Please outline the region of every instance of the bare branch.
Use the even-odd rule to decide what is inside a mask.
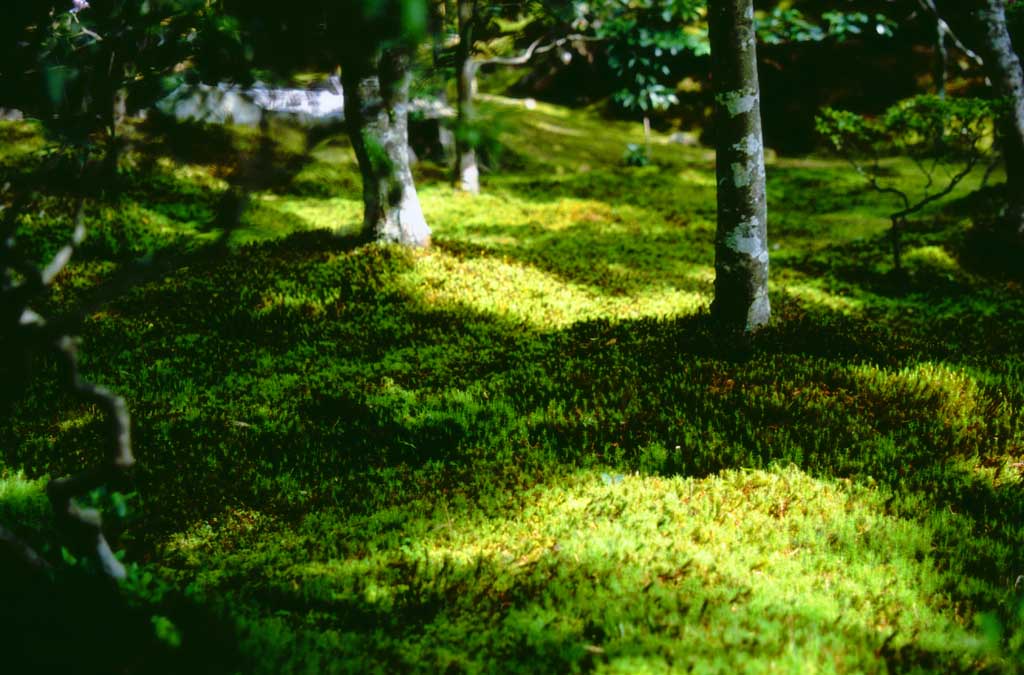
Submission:
[[[50,568],[50,564],[33,549],[12,532],[0,525],[0,552],[6,552],[7,555],[31,570],[40,571]]]
[[[917,168],[926,178],[926,183],[923,189],[926,196],[934,183],[933,173],[935,168],[935,163],[933,162],[930,168],[926,166],[924,162],[922,162],[920,158],[912,154],[911,158]]]
[[[69,388],[85,401],[99,408],[106,422],[109,447],[102,462],[71,475],[49,481],[46,491],[64,538],[72,549],[95,558],[106,575],[117,580],[126,577],[125,566],[117,559],[104,534],[101,512],[75,501],[97,488],[117,484],[125,480],[135,461],[132,450],[130,417],[124,399],[106,388],[83,379],[80,375],[76,342],[69,334],[87,313],[81,309],[69,316],[50,322],[28,306],[29,301],[49,286],[69,262],[76,248],[84,239],[84,198],[79,198],[74,216],[75,226],[72,238],[41,271],[26,260],[13,241],[17,213],[28,198],[19,194],[0,225],[0,273],[0,330],[13,334],[16,353],[0,355],[4,358],[18,358],[30,351],[47,347],[57,356]],[[217,240],[203,249],[203,254],[214,255],[226,249],[231,234],[236,231],[255,175],[239,175],[239,185],[228,194],[219,222],[223,229]],[[172,256],[156,265],[148,261],[129,270],[116,279],[118,290],[139,280],[147,272],[164,273],[181,264],[181,256]],[[17,558],[37,567],[48,564],[4,528],[0,528],[0,554],[10,550]],[[110,298],[109,293],[99,292],[93,300],[100,303]]]
[[[522,54],[512,57],[494,57],[475,60],[475,66],[492,65],[503,65],[518,66],[527,64],[535,55],[550,51],[570,42],[587,42],[600,41],[600,38],[578,34],[571,34],[553,41],[545,45],[541,45],[542,39],[535,40]]]
[[[945,20],[941,17],[934,0],[918,0],[919,5],[927,12],[933,16],[936,21],[940,35],[950,40],[955,46],[978,66],[983,67],[984,65],[983,59],[975,52],[969,48],[959,39]]]
[[[922,210],[925,206],[942,198],[951,193],[964,178],[972,172],[980,158],[979,154],[973,154],[968,161],[964,168],[951,178],[949,182],[944,189],[938,192],[924,198],[912,206],[909,206],[903,210],[893,215],[894,218],[904,218]]]
[[[866,180],[871,188],[878,192],[885,194],[891,194],[900,198],[906,208],[910,208],[910,203],[908,195],[902,191],[893,187],[880,185],[876,175],[867,171],[856,161],[851,157],[847,155],[847,160],[854,170]],[[877,156],[874,165],[877,171],[878,163]]]
[[[61,525],[73,535],[82,549],[89,550],[96,556],[107,575],[121,580],[127,575],[124,566],[114,555],[103,533],[101,515],[97,509],[84,508],[75,502],[74,498],[123,477],[134,463],[131,447],[130,419],[124,399],[105,388],[83,380],[78,373],[77,346],[72,338],[64,335],[53,344],[54,352],[63,360],[71,388],[87,401],[97,405],[107,418],[111,449],[105,465],[52,481],[47,485],[47,493]]]
[[[3,318],[22,346],[29,349],[47,342],[63,364],[69,387],[85,400],[99,407],[107,421],[111,448],[104,463],[71,476],[50,481],[47,492],[59,525],[69,536],[69,542],[76,550],[89,552],[98,560],[104,572],[112,578],[123,579],[127,572],[111,549],[102,531],[102,518],[97,510],[80,506],[75,500],[92,490],[120,479],[134,463],[131,447],[129,414],[124,400],[104,387],[83,380],[79,373],[75,340],[67,335],[55,331],[40,314],[28,307],[28,301],[48,287],[69,262],[76,246],[84,240],[85,230],[83,222],[84,198],[79,198],[75,211],[75,229],[71,239],[42,270],[36,269],[21,257],[12,241],[2,241],[0,264],[4,272],[3,303],[6,308]],[[0,547],[14,553],[18,559],[36,568],[43,564],[37,554],[6,530],[0,528]],[[10,278],[10,271],[20,275],[24,278],[20,283]],[[7,217],[13,220],[13,214],[7,213]],[[48,340],[47,335],[57,335]]]

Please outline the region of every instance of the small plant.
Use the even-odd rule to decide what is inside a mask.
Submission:
[[[904,275],[900,238],[908,217],[950,194],[990,150],[995,120],[999,112],[1000,102],[978,99],[922,96],[899,103],[877,118],[869,118],[852,112],[825,108],[816,119],[816,129],[837,152],[844,156],[875,192],[894,196],[900,207],[888,215],[892,222],[890,233],[895,274]],[[911,158],[924,178],[924,185],[916,192],[893,180],[886,180],[883,158],[904,154]]]
[[[647,147],[644,145],[633,143],[628,143],[623,156],[623,161],[627,166],[636,167],[642,167],[650,164],[650,159]]]

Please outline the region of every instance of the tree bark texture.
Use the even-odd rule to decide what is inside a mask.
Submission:
[[[988,74],[996,93],[1010,102],[1010,109],[1001,130],[1001,136],[1006,165],[1009,208],[1008,216],[1011,226],[1015,228],[1019,237],[1024,238],[1024,72],[1019,59],[1013,47],[1007,25],[1004,0],[978,0],[974,14],[982,30],[983,38],[979,46]]]
[[[408,53],[401,49],[372,50],[368,56],[350,58],[343,65],[342,80],[345,93],[345,108],[346,124],[362,175],[364,208],[363,236],[376,241],[398,243],[410,246],[430,246],[430,230],[423,216],[409,164],[407,111],[409,83]]]
[[[767,208],[763,143],[759,104],[759,86],[756,62],[756,41],[752,0],[713,0],[708,4],[715,104],[717,209],[715,296],[711,307],[713,316],[724,328],[749,333],[766,324],[770,317],[768,286]]]
[[[454,181],[458,189],[473,194],[478,194],[480,190],[479,173],[475,148],[468,140],[467,133],[474,117],[473,100],[475,93],[477,64],[472,57],[474,25],[476,10],[476,0],[458,0],[458,19],[459,41],[456,53],[456,68],[458,93],[456,147],[456,163]]]

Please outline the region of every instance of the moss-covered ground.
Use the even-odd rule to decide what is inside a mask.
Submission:
[[[530,111],[513,101],[492,98],[483,107],[504,147],[478,198],[454,193],[441,169],[427,162],[416,167],[420,198],[435,235],[429,252],[355,244],[360,211],[358,174],[345,136],[277,129],[269,146],[252,130],[138,128],[117,191],[88,201],[90,237],[40,310],[53,315],[89,307],[80,331],[84,374],[120,392],[130,404],[139,467],[125,520],[117,520],[118,500],[99,495],[133,572],[124,592],[138,619],[131,634],[110,635],[95,604],[79,608],[68,638],[112,647],[82,652],[78,664],[120,662],[119,672],[528,672],[675,673],[1020,672],[1024,645],[1024,267],[977,243],[969,228],[979,176],[915,221],[905,234],[907,279],[890,275],[887,204],[839,160],[823,157],[771,160],[769,169],[773,323],[749,344],[722,343],[707,323],[713,280],[714,154],[654,137],[651,166],[630,169],[621,162],[625,144],[642,140],[640,128],[542,104]],[[97,411],[60,392],[52,365],[42,360],[0,431],[0,515],[73,575],[76,567],[53,547],[43,480],[99,459],[104,428]],[[44,180],[21,220],[21,239],[40,260],[59,245],[70,229],[60,197]],[[22,171],[35,164],[43,143],[30,125],[1,125],[4,171]],[[228,248],[215,248],[223,194],[240,175],[255,191]],[[90,300],[139,257],[155,252],[149,275],[98,308]],[[60,660],[17,614],[3,631],[39,664]],[[913,164],[893,160],[893,180],[914,183]],[[241,166],[262,152],[274,162],[255,172]]]

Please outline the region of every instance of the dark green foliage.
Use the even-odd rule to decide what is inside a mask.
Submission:
[[[613,96],[616,102],[626,110],[648,112],[654,110],[662,110],[678,102],[674,89],[671,85],[672,62],[684,53],[707,54],[709,50],[706,31],[690,26],[681,31],[680,24],[690,24],[699,18],[702,2],[694,0],[646,0],[630,3],[599,1],[577,5],[579,14],[576,25],[585,29],[593,29],[594,34],[606,43],[607,64],[621,84]]]
[[[776,6],[763,18],[756,21],[758,36],[765,44],[773,45],[812,42],[820,42],[830,38],[834,38],[841,41],[865,33],[888,37],[892,37],[895,22],[884,15],[876,13],[872,16],[863,12],[826,11],[820,16],[825,25],[819,24],[805,16],[800,10],[792,7]]]
[[[200,0],[150,0],[146,2],[107,0],[74,11],[71,2],[43,2],[23,3],[32,9],[20,9],[5,18],[5,34],[0,70],[0,104],[18,108],[39,119],[62,140],[88,146],[90,134],[116,125],[116,97],[134,110],[150,105],[176,83],[175,66],[191,54],[188,42],[203,4]]]
[[[994,124],[1004,107],[1002,102],[983,99],[961,98],[943,98],[936,96],[921,96],[893,106],[877,119],[839,110],[824,109],[819,117],[817,130],[835,150],[845,153],[856,159],[871,159],[878,156],[905,155],[942,161],[955,161],[979,152],[978,146],[986,141],[990,142]]]

